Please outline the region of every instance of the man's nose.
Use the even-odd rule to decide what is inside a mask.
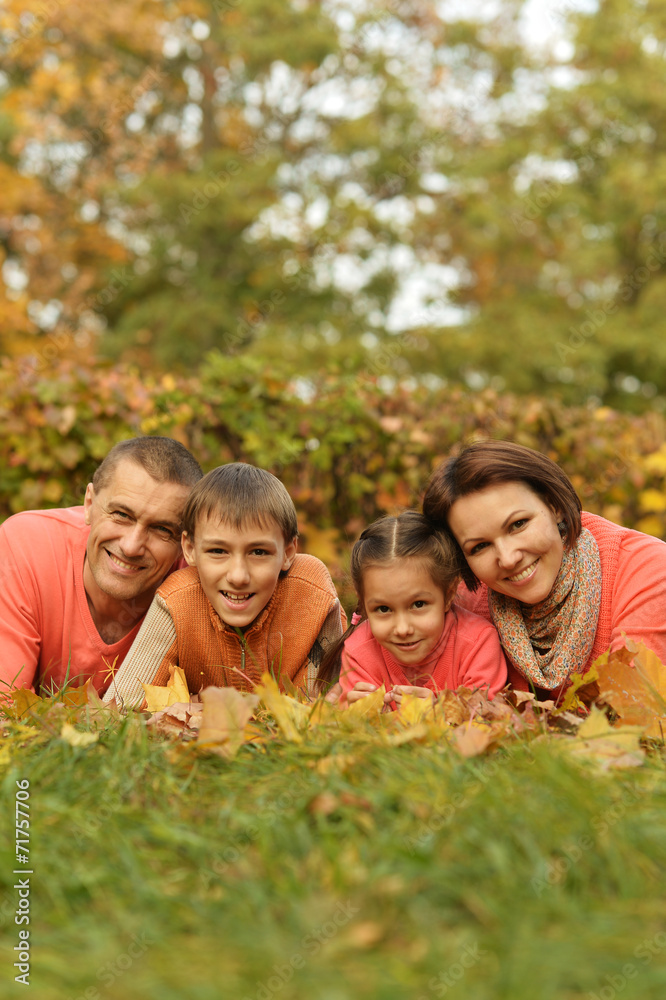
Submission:
[[[125,529],[120,542],[120,546],[124,554],[130,557],[135,557],[143,552],[146,544],[147,533],[147,529],[137,522]]]

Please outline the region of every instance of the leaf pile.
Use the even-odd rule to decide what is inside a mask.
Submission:
[[[282,693],[275,679],[266,672],[252,694],[229,688],[208,687],[199,696],[189,696],[182,669],[175,668],[166,687],[146,686],[147,725],[153,732],[187,745],[182,750],[217,754],[231,760],[246,743],[267,750],[273,741],[304,745],[325,756],[333,746],[343,744],[337,756],[342,758],[349,745],[373,743],[391,747],[412,743],[436,747],[448,746],[464,758],[476,757],[521,741],[550,740],[555,748],[604,769],[639,766],[644,760],[646,748],[663,742],[666,723],[666,668],[645,645],[627,640],[621,649],[603,654],[586,674],[575,676],[560,705],[551,700],[539,701],[533,693],[508,691],[491,701],[479,690],[443,691],[434,701],[406,695],[397,711],[391,712],[384,707],[384,687],[343,709],[321,697],[315,701],[299,700],[298,692]],[[14,692],[3,723],[0,764],[9,762],[12,747],[25,745],[26,741],[59,738],[80,749],[96,743],[104,727],[116,724],[121,717],[115,706],[105,706],[89,683],[47,699],[25,690]]]

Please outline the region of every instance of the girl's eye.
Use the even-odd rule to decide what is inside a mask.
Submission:
[[[427,606],[427,602],[424,600],[418,600],[414,602],[413,606],[417,609]]]
[[[221,548],[211,548],[207,550],[208,555],[209,554],[218,555],[224,554],[225,550]]]
[[[388,613],[390,610],[389,606],[384,605],[380,605],[382,606],[378,606],[374,609],[376,613],[384,614]]]

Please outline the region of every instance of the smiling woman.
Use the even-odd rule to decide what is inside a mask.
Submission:
[[[580,501],[568,477],[553,461],[537,452],[510,442],[492,441],[474,443],[434,471],[422,502],[425,515],[455,540],[464,583],[456,599],[468,609],[491,620],[498,629],[503,646],[514,669],[511,676],[515,686],[552,692],[566,683],[572,673],[585,671],[603,651],[623,645],[625,636],[642,641],[666,661],[666,543],[582,511]]]

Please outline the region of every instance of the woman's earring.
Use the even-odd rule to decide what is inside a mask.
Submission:
[[[557,526],[560,534],[563,539],[567,535],[567,523],[563,520],[558,523]]]

